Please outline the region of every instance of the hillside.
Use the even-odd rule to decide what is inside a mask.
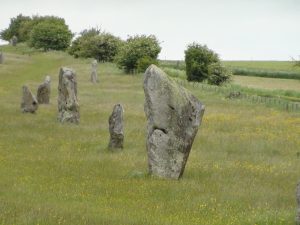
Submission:
[[[89,81],[91,60],[74,59],[66,54],[59,52],[40,53],[35,51],[29,55],[21,49],[3,48],[6,59],[0,70],[0,224],[48,224],[158,225],[241,224],[294,224],[296,203],[295,198],[296,183],[299,179],[300,114],[266,107],[262,104],[255,104],[245,100],[227,100],[222,93],[206,91],[191,85],[187,86],[206,106],[203,123],[195,139],[183,178],[179,181],[163,180],[147,176],[147,159],[145,146],[146,120],[143,109],[144,95],[142,86],[143,75],[125,75],[112,64],[107,63],[98,65],[100,83],[95,85]],[[75,69],[77,73],[81,120],[79,125],[59,124],[56,119],[57,113],[57,96],[58,74],[60,66],[67,66]],[[23,84],[28,84],[34,94],[46,75],[51,75],[51,105],[40,105],[36,115],[20,113],[21,88]],[[108,118],[115,103],[122,103],[125,109],[125,146],[122,152],[112,153],[107,150],[108,140]]]

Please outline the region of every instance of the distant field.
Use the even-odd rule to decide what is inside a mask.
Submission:
[[[295,67],[293,62],[289,61],[222,61],[223,64],[232,71],[234,75],[254,76],[263,77],[277,78],[290,79],[296,79],[300,80],[300,67]],[[160,61],[161,66],[167,68],[182,70],[185,70],[185,65],[184,61],[178,61],[166,60],[164,61]]]
[[[287,71],[292,72],[300,72],[300,66],[299,68],[295,67],[293,62],[291,61],[222,61],[225,66],[231,67],[235,67],[252,69],[271,70]]]
[[[295,67],[293,62],[291,61],[222,61],[223,64],[228,67],[236,67],[252,69],[273,70],[277,70],[293,72],[296,71],[296,72],[300,72],[300,67]],[[171,67],[175,68],[176,67],[180,69],[185,69],[185,65],[184,61],[176,60],[162,60],[160,61],[162,66]]]
[[[253,88],[265,89],[270,90],[291,90],[295,91],[300,92],[300,80],[285,79],[271,78],[258,77],[244,76],[240,76],[236,75],[234,76],[233,77],[233,83],[239,85],[248,87]]]
[[[183,178],[179,181],[157,179],[147,175],[147,155],[145,147],[146,118],[144,112],[143,75],[125,75],[112,63],[99,64],[99,73],[100,83],[95,85],[89,81],[91,60],[74,59],[63,52],[34,53],[30,56],[21,54],[21,50],[9,48],[4,50],[7,59],[0,69],[0,225],[29,225],[33,224],[50,225],[83,225],[255,225],[294,225],[296,210],[295,187],[300,178],[299,148],[300,114],[270,108],[241,99],[229,100],[219,93],[188,85],[186,87],[205,104],[206,108],[201,127],[195,139]],[[56,121],[58,72],[61,66],[67,66],[75,69],[77,73],[81,121],[79,125],[61,124]],[[20,113],[21,86],[27,83],[35,94],[37,87],[44,79],[46,74],[51,76],[51,105],[41,105],[35,115]],[[125,110],[125,144],[123,152],[113,154],[107,150],[108,140],[108,118],[115,103],[123,103]]]

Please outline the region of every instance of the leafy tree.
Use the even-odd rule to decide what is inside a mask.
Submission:
[[[20,13],[17,17],[11,19],[10,24],[8,28],[0,32],[0,37],[1,39],[9,41],[13,36],[17,37],[18,41],[18,42],[22,42],[29,41],[31,36],[31,34],[35,27],[39,24],[43,22],[47,22],[53,24],[64,26],[66,26],[65,21],[63,18],[61,18],[53,16],[34,16],[30,17],[21,15]]]
[[[211,50],[205,45],[201,45],[194,42],[188,46],[185,52],[185,57],[186,69],[187,79],[190,81],[196,81],[201,82],[207,80],[211,84],[219,85],[225,82],[230,79],[230,74],[225,68],[221,66],[221,63],[219,57],[215,52]]]
[[[148,35],[150,36],[142,35],[135,35],[137,36],[132,36],[128,38],[126,42],[121,48],[116,58],[116,61],[119,67],[125,70],[125,72],[133,72],[133,70],[137,69],[138,65],[138,61],[145,57],[149,59],[156,60],[161,50],[161,48],[157,39],[154,35]]]
[[[69,49],[69,53],[75,57],[95,58],[99,61],[108,61],[110,62],[114,60],[114,58],[118,51],[122,43],[121,39],[112,35],[113,34],[106,33],[96,28],[91,29],[82,31],[79,37],[73,41],[72,45]]]
[[[1,31],[0,34],[1,39],[8,41],[14,36],[16,36],[20,42],[24,41],[22,37],[20,35],[19,31],[22,26],[22,24],[26,23],[31,20],[31,18],[27,16],[23,16],[22,14],[19,14],[17,17],[11,18],[9,27],[8,28]]]
[[[158,61],[155,59],[149,57],[149,56],[145,56],[141,58],[137,61],[137,71],[140,72],[145,72],[148,67],[152,64],[158,65]]]
[[[65,20],[62,18],[61,18],[54,16],[42,16],[34,15],[36,16],[32,16],[32,19],[27,21],[24,21],[22,22],[18,32],[19,36],[21,39],[21,41],[29,41],[31,33],[31,32],[35,26],[42,22],[44,22],[46,21],[50,23],[55,24],[65,25]]]
[[[62,22],[55,23],[46,20],[41,22],[40,22],[35,26],[34,26],[32,31],[30,35],[30,38],[29,43],[31,47],[44,49],[45,51],[50,50],[64,50],[69,47],[71,41],[72,35],[71,31],[69,30],[67,25],[60,23]]]

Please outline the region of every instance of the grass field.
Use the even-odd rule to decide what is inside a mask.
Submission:
[[[144,96],[142,87],[143,75],[125,75],[112,64],[99,64],[100,84],[94,85],[89,82],[90,60],[76,60],[61,52],[35,53],[30,56],[21,54],[11,49],[4,49],[6,56],[5,64],[0,67],[0,224],[48,224],[159,225],[197,225],[201,224],[214,225],[234,224],[253,225],[275,224],[290,225],[294,224],[296,211],[295,188],[300,176],[299,152],[300,114],[284,112],[240,100],[229,100],[217,93],[203,91],[191,86],[189,88],[206,106],[203,123],[195,139],[183,178],[179,181],[163,180],[147,176],[147,160],[145,146],[146,119],[143,110]],[[68,66],[77,70],[79,103],[81,108],[81,121],[79,125],[59,124],[56,119],[57,113],[57,97],[58,71],[61,66]],[[27,83],[35,94],[38,84],[44,80],[45,75],[51,75],[51,104],[47,106],[41,105],[35,115],[20,113],[21,86]],[[125,109],[125,149],[119,153],[112,153],[107,150],[108,140],[108,118],[115,103],[122,103]]]
[[[271,70],[295,72],[300,72],[300,68],[299,67],[295,67],[293,62],[291,61],[222,61],[225,66],[243,68],[252,69]]]
[[[290,90],[300,92],[300,80],[285,79],[273,78],[256,77],[246,76],[240,76],[236,75],[234,76],[233,77],[233,83],[236,84],[252,88],[256,88],[270,90]]]

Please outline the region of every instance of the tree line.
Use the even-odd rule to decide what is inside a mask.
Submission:
[[[73,34],[70,30],[64,19],[54,16],[24,16],[21,14],[11,19],[8,27],[0,32],[0,38],[9,42],[13,38],[17,38],[18,42],[25,42],[31,47],[45,51],[52,50],[59,50],[66,51],[71,55],[77,58],[94,58],[101,62],[114,62],[127,73],[138,72],[144,72],[147,67],[151,64],[158,64],[158,56],[161,50],[160,42],[155,35],[138,35],[130,36],[124,40],[98,28],[84,29],[75,39]],[[222,66],[218,54],[206,46],[195,42],[188,45],[185,51],[186,74],[189,81],[206,82],[210,84],[220,85],[230,80],[231,73],[226,68]]]

